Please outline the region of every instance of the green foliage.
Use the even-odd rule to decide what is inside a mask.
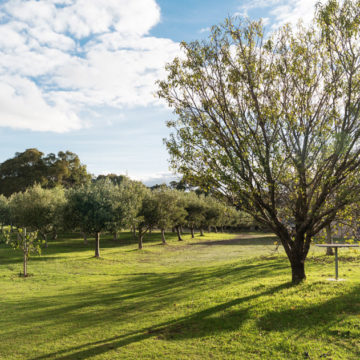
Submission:
[[[203,200],[204,199],[197,196],[194,192],[190,192],[185,194],[185,209],[187,213],[186,218],[187,225],[192,229],[201,227],[202,225],[205,221],[205,204]]]
[[[128,181],[125,179],[129,179],[124,175],[119,175],[111,173],[112,174],[102,175],[98,175],[95,181],[103,181],[101,180],[107,179],[111,181],[114,185],[121,185],[123,181]]]
[[[109,181],[104,180],[84,185],[78,188],[68,190],[66,194],[67,202],[64,212],[65,223],[71,228],[79,227],[84,232],[90,234],[94,234],[108,229],[116,217],[115,212],[117,202],[113,200],[116,199],[118,188]]]
[[[182,197],[178,191],[165,188],[159,188],[161,189],[154,190],[152,194],[156,203],[156,218],[157,216],[156,224],[160,229],[164,229],[178,225],[182,223],[186,213],[182,201]]]
[[[33,187],[29,187],[25,192],[19,192],[12,195],[9,200],[10,222],[18,228],[22,228],[26,227],[29,231],[38,231],[45,234],[61,226],[63,210],[66,202],[64,190],[62,187],[58,187],[51,189],[44,189],[39,185],[34,185]]]
[[[119,187],[118,191],[119,191],[117,199],[117,218],[119,223],[119,227],[123,229],[136,225],[137,221],[138,214],[142,205],[142,201],[145,196],[148,192],[148,189],[141,182],[132,180],[125,176]]]
[[[10,211],[9,202],[7,198],[5,196],[1,195],[0,196],[0,224],[3,225],[1,226],[10,224]]]
[[[28,258],[32,254],[41,255],[41,245],[43,244],[43,240],[39,238],[37,231],[29,231],[25,228],[17,228],[12,230],[8,227],[2,229],[1,234],[1,239],[5,244],[10,245],[14,250],[19,249],[23,251]]]

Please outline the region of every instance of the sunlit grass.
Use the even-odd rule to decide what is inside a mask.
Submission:
[[[333,258],[324,256],[324,249],[312,249],[306,267],[308,280],[299,286],[291,286],[289,264],[282,251],[275,251],[274,237],[268,234],[251,233],[241,234],[210,234],[192,239],[186,234],[183,242],[178,242],[175,235],[167,234],[169,245],[161,246],[159,233],[148,235],[144,242],[144,249],[139,251],[130,233],[122,233],[118,241],[111,240],[110,234],[102,239],[101,259],[95,259],[92,240],[85,246],[79,236],[69,234],[50,244],[41,257],[30,258],[29,266],[30,278],[24,279],[18,276],[21,269],[21,254],[2,245],[0,249],[0,359],[20,359],[235,359],[360,359],[360,257],[355,251],[340,249],[340,277],[347,281],[330,282],[326,279],[334,276]]]

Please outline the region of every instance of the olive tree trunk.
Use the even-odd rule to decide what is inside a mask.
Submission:
[[[95,256],[96,258],[100,258],[100,232],[96,232],[95,235]]]
[[[24,228],[23,231],[22,235],[23,237],[23,244],[24,242],[23,249],[23,276],[26,277],[28,276],[27,268],[28,252],[28,248],[26,240],[26,228]]]
[[[45,244],[44,243],[45,248],[48,248],[47,234],[45,233],[43,233],[43,236]]]
[[[28,276],[27,267],[27,260],[28,258],[27,251],[24,251],[23,267],[23,276],[26,277]]]
[[[178,241],[183,241],[182,236],[181,238],[180,227],[178,226],[176,226],[176,230],[178,238]]]
[[[193,226],[190,228],[191,232],[191,237],[194,238],[194,227]]]
[[[143,233],[139,232],[138,239],[138,248],[140,251],[143,247]]]
[[[164,245],[168,243],[166,243],[165,234],[165,229],[161,229],[162,244],[164,244]]]
[[[82,234],[83,236],[83,240],[85,245],[87,245],[88,244],[87,233],[83,232]]]

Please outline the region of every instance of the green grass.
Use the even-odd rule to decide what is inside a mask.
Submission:
[[[305,359],[360,359],[360,257],[355,251],[340,249],[340,277],[347,281],[331,282],[326,279],[334,276],[334,258],[323,256],[325,249],[312,248],[306,267],[308,281],[296,286],[291,286],[289,264],[282,251],[275,252],[274,237],[259,233],[233,234],[211,234],[191,240],[187,234],[184,242],[177,242],[174,235],[168,235],[169,246],[161,246],[159,233],[146,237],[143,251],[138,251],[129,233],[123,233],[117,242],[107,238],[102,239],[102,259],[93,259],[93,242],[86,247],[80,238],[70,235],[51,243],[42,256],[31,258],[29,264],[30,277],[26,279],[18,277],[21,267],[21,253],[0,245],[0,359],[38,360],[53,359],[69,360],[84,359]]]

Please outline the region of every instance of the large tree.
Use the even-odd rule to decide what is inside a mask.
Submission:
[[[86,183],[90,181],[91,175],[87,173],[86,166],[81,163],[78,155],[69,151],[64,152],[60,151],[57,156],[51,153],[46,156],[36,148],[30,148],[21,153],[17,152],[14,157],[7,160],[0,164],[0,193],[9,196],[15,192],[24,191],[29,187],[38,184],[43,187],[50,188],[60,185],[68,188]]]
[[[294,30],[288,24],[272,34],[265,33],[261,22],[229,18],[223,25],[213,27],[209,41],[182,43],[183,55],[167,66],[168,78],[159,83],[159,96],[165,99],[179,117],[168,124],[175,132],[166,142],[172,157],[173,167],[192,183],[216,189],[217,194],[225,196],[278,235],[291,263],[293,283],[305,279],[304,263],[313,237],[333,220],[337,212],[359,196],[358,172],[360,159],[360,1],[344,0],[341,5],[334,0],[318,7],[314,21],[308,28],[300,25]]]

